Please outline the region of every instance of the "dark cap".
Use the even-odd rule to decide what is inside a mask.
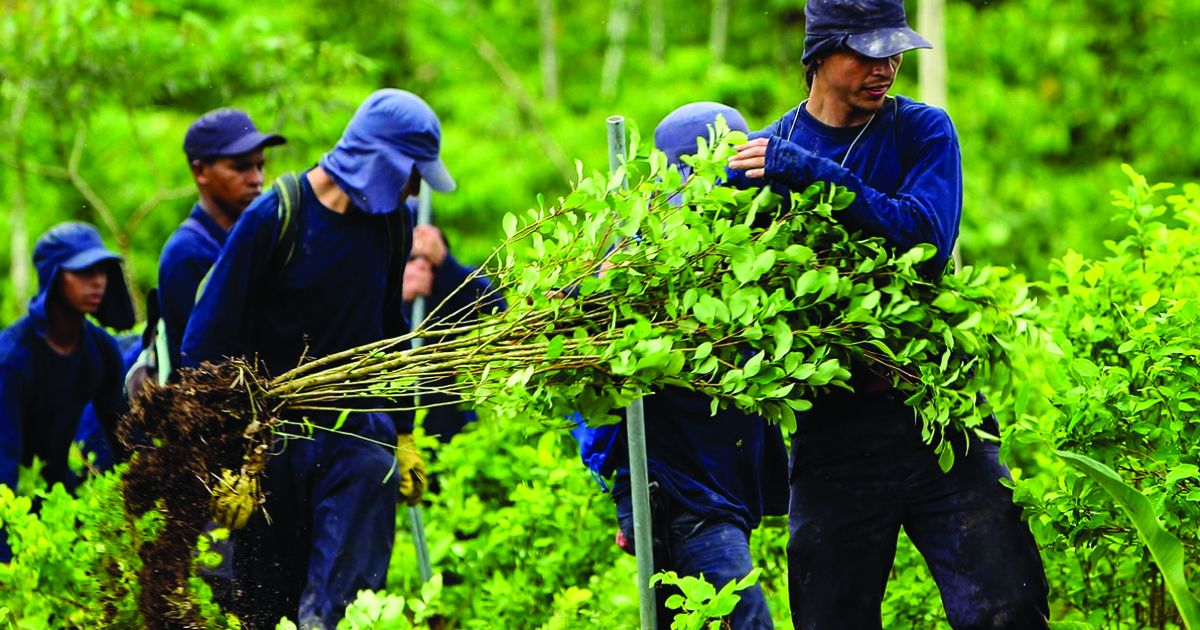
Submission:
[[[736,109],[720,103],[712,102],[694,102],[679,107],[666,116],[656,127],[654,133],[654,143],[656,148],[666,153],[669,163],[679,165],[681,156],[695,154],[698,149],[698,139],[703,138],[707,140],[709,136],[709,126],[713,125],[719,116],[723,116],[730,130],[748,132],[749,128],[743,117]]]
[[[805,7],[806,25],[805,51],[802,60],[806,65],[815,57],[832,52],[844,47],[871,58],[884,58],[919,48],[932,48],[931,44],[908,26],[902,0],[808,0]]]
[[[231,108],[221,108],[207,113],[199,118],[188,128],[184,141],[183,148],[189,160],[206,159],[239,155],[261,148],[284,144],[287,140],[279,134],[264,134],[259,132],[249,116],[243,111]]]
[[[96,317],[103,325],[120,330],[128,329],[135,323],[133,310],[129,292],[119,266],[122,257],[106,248],[99,233],[93,225],[79,222],[68,222],[54,226],[39,238],[34,246],[33,261],[39,277],[39,293],[31,302],[31,311],[44,315],[47,296],[53,288],[56,276],[61,271],[81,271],[98,264],[108,264],[108,284]]]

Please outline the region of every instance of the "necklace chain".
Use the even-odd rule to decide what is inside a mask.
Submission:
[[[859,132],[852,141],[839,165],[844,167],[848,159],[851,152],[876,117],[877,112],[874,112]],[[795,129],[801,110],[809,100],[805,98],[798,106],[788,133],[785,139],[790,141]]]

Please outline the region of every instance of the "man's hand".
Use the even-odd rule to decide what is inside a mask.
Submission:
[[[258,474],[239,474],[227,469],[222,471],[221,475],[212,491],[212,501],[211,506],[216,524],[234,531],[245,526],[259,504],[260,498],[260,490]]]
[[[418,504],[425,490],[427,484],[425,463],[414,442],[411,434],[400,434],[397,439],[396,457],[399,470],[399,492],[409,506],[414,506]]]
[[[434,280],[433,265],[424,257],[410,258],[405,266],[402,293],[403,301],[407,303],[411,302],[417,297],[428,297],[432,292]]]
[[[448,252],[444,237],[438,228],[431,225],[417,225],[413,231],[413,244],[410,258],[423,258],[429,261],[434,268],[440,267],[446,259]]]
[[[728,165],[731,169],[745,171],[747,177],[753,179],[762,178],[765,174],[765,168],[767,149],[770,138],[758,138],[736,147],[737,154],[729,160]]]

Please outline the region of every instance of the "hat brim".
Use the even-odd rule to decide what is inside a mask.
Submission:
[[[863,33],[851,34],[846,38],[845,45],[859,54],[872,58],[884,58],[889,57],[912,50],[922,48],[928,49],[933,48],[932,44],[908,27],[896,27],[879,29]]]
[[[118,255],[102,247],[94,247],[75,254],[60,265],[61,269],[74,272],[86,269],[94,265],[104,262],[119,262],[123,259]]]
[[[228,157],[241,155],[258,149],[285,144],[287,140],[279,134],[265,134],[255,131],[239,138],[212,154],[204,157]]]
[[[448,193],[453,192],[457,185],[440,159],[436,159],[429,161],[420,161],[416,162],[417,168],[423,180],[428,183],[433,190],[444,193]]]

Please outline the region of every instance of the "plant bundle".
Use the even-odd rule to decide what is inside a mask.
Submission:
[[[721,185],[726,161],[744,135],[721,129],[712,143],[701,141],[684,178],[659,152],[636,153],[616,174],[581,177],[572,193],[555,204],[504,217],[505,240],[484,267],[509,298],[509,309],[494,314],[450,313],[402,338],[386,340],[313,361],[268,380],[258,396],[270,410],[341,410],[357,399],[392,400],[401,408],[420,407],[405,396],[431,387],[502,414],[560,418],[577,411],[592,424],[613,421],[612,411],[663,385],[677,385],[712,397],[714,407],[732,405],[791,427],[817,394],[834,387],[851,388],[851,370],[869,370],[901,390],[923,420],[926,440],[942,454],[948,429],[973,429],[992,409],[976,395],[983,391],[1004,396],[1010,383],[1008,347],[1042,334],[1024,317],[1035,309],[1021,280],[1003,268],[967,267],[931,280],[924,264],[934,253],[927,245],[896,253],[880,239],[846,231],[836,215],[854,200],[849,192],[817,183],[785,200],[768,189],[739,190]],[[418,336],[435,341],[410,349],[405,343]]]
[[[851,233],[838,223],[836,214],[854,200],[848,192],[818,183],[785,199],[768,189],[739,190],[721,185],[725,163],[744,136],[720,127],[689,161],[686,179],[660,152],[639,151],[634,137],[631,156],[617,173],[584,177],[559,203],[504,217],[505,240],[483,267],[510,304],[502,313],[437,313],[410,334],[312,360],[278,376],[257,375],[246,362],[204,367],[203,387],[195,374],[156,394],[153,404],[138,407],[134,424],[157,446],[142,449],[141,462],[184,462],[191,493],[218,480],[222,469],[238,469],[237,454],[260,453],[272,435],[302,435],[313,430],[339,430],[349,410],[417,408],[419,391],[448,393],[500,415],[559,419],[577,412],[592,423],[615,422],[613,411],[665,384],[679,386],[710,396],[714,407],[731,405],[792,427],[821,391],[852,387],[851,371],[869,370],[901,390],[923,421],[924,435],[948,469],[954,458],[947,432],[973,429],[991,411],[977,393],[1004,394],[1011,378],[1005,349],[1020,338],[1040,334],[1022,317],[1035,306],[1005,269],[967,267],[934,281],[922,276],[930,247],[895,253],[880,239]],[[184,415],[199,413],[209,419],[190,433],[167,427]],[[303,418],[308,411],[343,411],[332,426],[314,426]],[[155,487],[169,502],[172,489],[160,481]],[[191,459],[174,449],[194,450]]]

